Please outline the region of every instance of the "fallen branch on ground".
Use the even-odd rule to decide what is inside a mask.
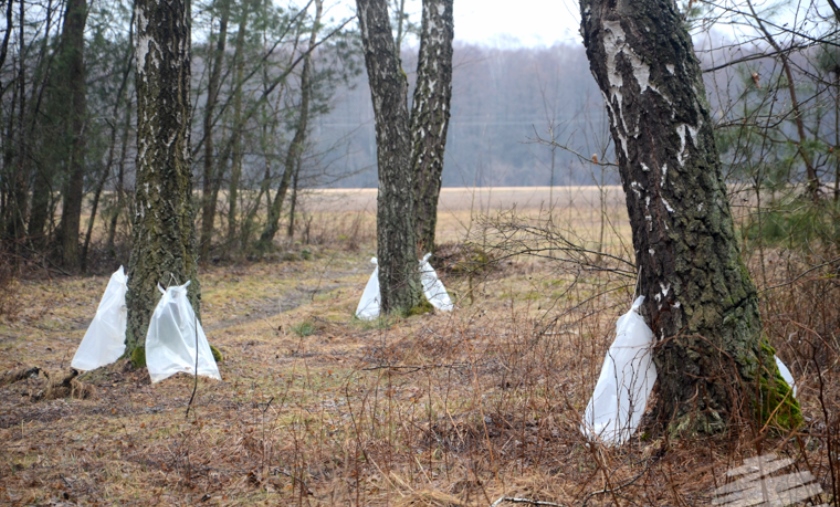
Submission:
[[[560,504],[551,502],[535,500],[525,498],[513,497],[507,497],[503,496],[498,499],[491,504],[490,507],[497,507],[503,503],[517,503],[533,505],[537,506],[558,507],[568,507],[563,504]]]
[[[23,367],[7,371],[0,376],[0,387],[29,378],[37,377],[41,370],[41,369],[37,367],[25,368],[27,367]]]

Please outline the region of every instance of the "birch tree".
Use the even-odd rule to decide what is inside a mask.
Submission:
[[[203,120],[204,136],[204,151],[201,212],[201,225],[199,247],[200,258],[206,258],[209,254],[212,238],[213,228],[216,211],[216,199],[213,191],[214,183],[222,169],[213,164],[223,165],[225,161],[219,161],[215,155],[214,136],[214,117],[219,96],[224,55],[226,50],[227,30],[231,9],[231,0],[217,0],[213,5],[219,9],[219,27],[209,64],[210,66],[206,101]]]
[[[399,60],[399,47],[393,39],[386,0],[356,0],[376,125],[377,158],[379,181],[377,207],[377,249],[382,312],[411,309],[420,299],[417,271],[417,256],[433,248],[435,220],[446,134],[448,125],[451,90],[452,26],[452,0],[424,0],[420,55],[412,116],[408,114],[407,100],[408,82]]]
[[[378,258],[381,308],[384,313],[409,310],[420,301],[420,289],[415,240],[413,177],[410,170],[410,141],[407,96],[408,83],[398,61],[388,13],[386,0],[357,0],[357,9],[375,118],[378,171],[379,180],[377,202],[377,254]]]
[[[133,245],[129,267],[129,279],[126,300],[128,309],[127,350],[136,365],[142,364],[142,356],[133,352],[143,347],[150,317],[158,300],[157,284],[164,286],[189,282],[189,299],[198,314],[200,298],[191,198],[190,143],[190,9],[187,0],[136,0],[136,86],[138,114],[137,119],[137,159]]]
[[[417,247],[419,255],[433,251],[434,247],[437,212],[449,119],[452,90],[452,44],[454,36],[453,9],[453,0],[425,0],[422,8],[421,37],[416,86],[413,96],[411,119],[411,166],[415,181]]]
[[[592,73],[604,95],[633,234],[633,244],[647,319],[658,340],[654,353],[660,388],[656,408],[660,421],[671,421],[671,428],[681,433],[722,431],[738,416],[767,418],[773,412],[778,423],[791,428],[801,419],[796,402],[780,378],[770,348],[763,334],[756,289],[740,256],[707,106],[700,68],[681,17],[673,0],[581,0],[582,31]]]

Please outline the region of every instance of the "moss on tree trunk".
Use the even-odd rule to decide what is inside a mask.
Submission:
[[[200,308],[200,286],[198,282],[191,193],[190,148],[190,108],[189,93],[190,71],[190,27],[189,4],[181,0],[164,3],[147,0],[138,0],[135,7],[137,11],[136,39],[138,120],[137,125],[137,166],[133,242],[126,299],[128,310],[126,355],[134,360],[143,356],[135,350],[144,346],[149,320],[160,296],[155,286],[181,285],[191,280],[188,295],[197,315]]]
[[[658,419],[678,433],[719,432],[738,416],[769,416],[786,396],[786,386],[777,384],[778,374],[772,352],[763,336],[756,290],[740,256],[707,107],[701,72],[689,38],[673,0],[581,0],[582,29],[592,72],[605,98],[623,187],[633,232],[633,241],[647,320],[658,340],[654,356],[659,378]],[[798,407],[793,400],[774,412],[778,423],[788,427],[799,423]]]

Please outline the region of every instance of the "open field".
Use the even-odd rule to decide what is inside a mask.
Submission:
[[[34,400],[46,384],[42,376],[0,387],[0,505],[128,505],[489,506],[503,496],[545,501],[545,505],[710,505],[715,487],[727,481],[725,473],[748,457],[771,452],[794,459],[796,469],[811,472],[825,492],[836,491],[837,465],[828,459],[840,443],[840,388],[837,345],[836,278],[801,276],[803,262],[788,251],[766,251],[760,286],[767,335],[796,377],[807,425],[791,436],[743,423],[719,438],[672,441],[663,436],[641,434],[619,450],[587,445],[578,427],[613,334],[615,318],[629,309],[635,280],[621,259],[629,259],[629,233],[620,189],[541,189],[444,190],[441,201],[439,274],[456,301],[456,311],[367,323],[352,316],[371,271],[368,259],[375,251],[375,192],[341,190],[313,192],[303,204],[309,221],[308,243],[289,245],[268,262],[202,266],[202,322],[209,340],[222,351],[221,382],[199,379],[195,402],[186,416],[194,379],[180,375],[151,386],[146,370],[132,371],[124,361],[80,376],[95,391],[89,399]],[[53,373],[66,371],[108,280],[105,273],[91,277],[32,276],[13,283],[0,318],[0,373],[33,365]],[[466,243],[483,249],[498,261],[484,267],[458,249]],[[603,251],[603,256],[560,250],[560,238]],[[746,249],[755,272],[757,254]],[[826,493],[821,502],[840,502]]]
[[[594,207],[599,203],[601,189],[594,186],[572,187],[505,187],[445,188],[441,189],[439,207],[441,212],[474,210],[479,211],[506,209],[517,207],[525,209],[549,208],[551,202],[556,207]],[[329,189],[311,191],[309,198],[320,211],[346,211],[375,210],[377,189]],[[609,205],[623,205],[623,190],[618,186],[607,186],[602,189],[607,194]]]

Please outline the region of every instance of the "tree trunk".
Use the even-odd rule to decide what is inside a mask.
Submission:
[[[279,228],[279,224],[283,202],[288,191],[289,185],[296,167],[300,164],[300,160],[303,154],[308,126],[310,97],[312,89],[311,68],[311,51],[315,46],[323,9],[323,1],[316,0],[316,12],[312,30],[310,34],[309,45],[303,61],[303,67],[301,73],[301,92],[300,115],[293,139],[288,149],[285,161],[283,174],[277,192],[271,205],[266,223],[259,240],[258,249],[265,251],[270,247]]]
[[[18,115],[16,119],[18,128],[17,149],[10,161],[14,166],[13,173],[10,184],[10,197],[8,207],[10,211],[6,225],[6,236],[12,243],[12,251],[19,252],[25,237],[25,233],[28,193],[28,169],[27,165],[28,153],[27,137],[25,131],[26,113],[26,78],[25,65],[24,61],[19,61],[19,68],[17,92]],[[19,2],[19,43],[21,48],[25,46],[25,13],[24,2]],[[13,137],[10,129],[9,138],[11,145]]]
[[[410,168],[410,138],[409,119],[406,102],[407,94],[407,82],[395,53],[395,45],[388,15],[386,0],[356,0],[357,10],[375,118],[378,172],[379,180],[377,206],[377,243],[381,305],[382,313],[406,311],[414,307],[420,300],[420,288],[415,236],[414,178]]]
[[[9,44],[11,36],[13,24],[13,3],[11,0],[7,0],[5,12],[5,25],[7,28],[4,33],[2,41],[0,44],[0,68],[3,68],[7,57]],[[2,98],[8,86],[0,78],[0,102]]]
[[[646,296],[644,310],[654,334],[660,339],[654,353],[660,388],[656,409],[660,422],[680,432],[718,432],[739,416],[768,416],[788,390],[775,382],[778,375],[771,350],[763,337],[756,290],[741,259],[705,100],[701,72],[689,38],[673,0],[581,0],[582,26],[590,68],[605,97],[631,224],[642,295]],[[799,415],[796,403],[789,403],[777,414],[777,422],[794,425]]]
[[[450,114],[451,84],[452,80],[453,0],[423,0],[420,50],[417,71],[417,84],[414,92],[411,119],[411,169],[416,179],[415,188],[415,199],[417,223],[417,255],[421,256],[434,249],[437,208],[440,191],[447,131]]]
[[[835,85],[834,96],[835,112],[834,116],[835,122],[835,133],[834,162],[835,170],[834,193],[834,203],[840,203],[840,152],[837,150],[840,150],[840,72],[835,71]]]
[[[767,29],[764,22],[756,12],[752,3],[748,0],[747,4],[760,31],[764,34],[765,38],[778,55],[787,81],[787,87],[791,101],[792,116],[797,129],[798,139],[797,150],[805,165],[807,184],[807,191],[810,198],[815,203],[819,201],[821,184],[818,175],[805,146],[808,141],[799,103],[796,92],[796,85],[786,51],[781,48],[772,35]]]
[[[234,63],[235,68],[234,89],[234,118],[233,123],[236,127],[232,134],[232,156],[228,200],[229,205],[228,212],[228,227],[225,251],[229,252],[236,249],[235,240],[237,216],[237,203],[239,187],[239,182],[241,177],[243,156],[243,148],[242,143],[244,127],[242,120],[242,107],[244,72],[244,51],[245,35],[250,6],[249,2],[243,2],[242,10],[237,34]]]
[[[299,159],[296,165],[293,176],[292,175],[291,190],[289,208],[289,220],[287,230],[287,238],[290,242],[294,237],[296,205],[298,196],[299,180],[301,165],[301,160]]]
[[[127,337],[127,353],[136,365],[144,364],[143,356],[134,352],[143,347],[150,318],[159,297],[156,285],[169,286],[190,281],[189,298],[198,315],[200,304],[200,288],[197,277],[197,265],[191,196],[190,147],[190,22],[189,3],[185,0],[172,0],[165,3],[154,0],[136,0],[136,81],[138,116],[137,121],[137,159],[136,190],[132,253],[129,265],[129,279],[126,300],[128,310]]]
[[[33,84],[40,82],[40,91],[31,95],[37,97],[28,113],[30,127],[29,139],[40,137],[46,149],[38,158],[43,162],[35,166],[32,176],[32,197],[27,231],[29,242],[38,250],[46,246],[47,236],[45,229],[48,223],[52,223],[55,204],[55,191],[56,175],[62,172],[58,167],[65,166],[70,158],[70,153],[65,151],[69,142],[65,137],[67,121],[67,104],[71,103],[64,78],[68,74],[66,70],[60,71],[55,69],[55,52],[50,53],[49,37],[43,37],[37,61],[44,62],[37,66],[33,80]],[[54,95],[53,101],[48,100],[48,107],[53,104],[53,109],[46,112],[44,118],[40,120],[41,98],[45,95]],[[44,33],[50,33],[53,15],[52,5],[47,5]],[[51,71],[57,77],[50,77]]]
[[[61,67],[66,73],[57,84],[68,87],[70,103],[66,105],[68,118],[63,128],[70,129],[66,137],[70,143],[68,171],[63,189],[62,211],[59,232],[62,265],[66,268],[78,269],[80,265],[79,250],[79,239],[84,191],[85,162],[86,78],[84,59],[84,35],[87,13],[86,0],[68,0],[62,32],[60,63]]]
[[[218,38],[211,62],[210,75],[208,82],[207,99],[204,112],[204,154],[202,190],[202,209],[201,228],[199,244],[199,257],[203,259],[208,256],[211,244],[216,208],[213,189],[214,181],[215,168],[213,133],[215,108],[218,98],[221,80],[221,73],[226,45],[227,28],[230,12],[230,0],[219,0],[220,14],[220,21]],[[219,162],[219,167],[223,167],[223,162]]]
[[[262,114],[270,120],[262,125],[260,137],[260,147],[264,157],[264,176],[261,182],[258,195],[246,216],[242,229],[241,242],[244,248],[248,249],[251,243],[252,234],[257,230],[256,219],[257,213],[262,205],[261,200],[264,195],[266,210],[270,212],[272,204],[270,190],[272,171],[273,150],[270,149],[271,141],[277,138],[276,134],[280,115],[272,114],[268,102],[263,102],[261,106]],[[262,78],[264,87],[269,81],[267,67],[263,66]],[[284,94],[285,87],[285,82],[277,94],[279,103]]]

